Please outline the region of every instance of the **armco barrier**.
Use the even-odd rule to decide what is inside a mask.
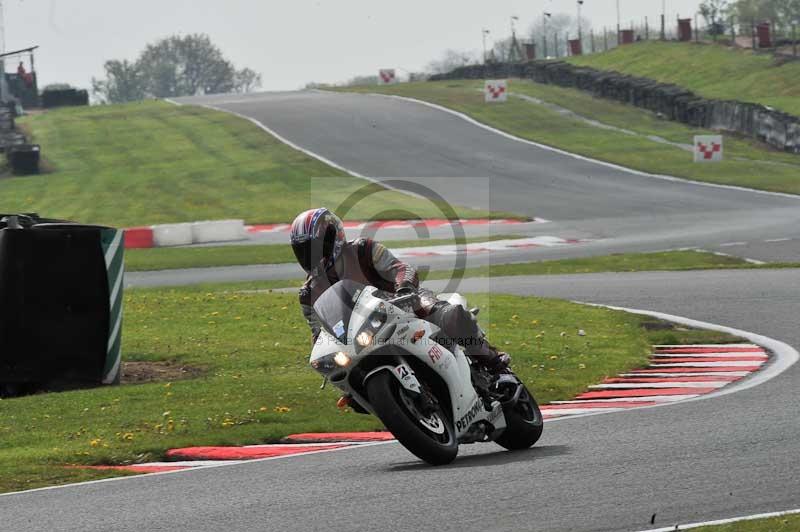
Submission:
[[[157,247],[163,247],[189,245],[193,243],[193,232],[191,223],[180,223],[176,224],[171,224],[157,225],[152,227],[153,235],[153,245]]]
[[[543,84],[550,84],[587,91],[595,96],[614,100],[656,112],[667,118],[696,127],[734,132],[757,139],[786,152],[800,153],[800,117],[793,116],[759,104],[734,101],[705,99],[684,88],[674,85],[661,83],[651,79],[624,75],[613,71],[603,71],[559,61],[532,61],[528,63],[473,65],[458,68],[449,73],[431,76],[430,81],[457,79],[497,79],[505,77],[527,78]]]
[[[196,222],[192,224],[192,237],[193,243],[207,243],[243,240],[247,237],[244,225],[244,220],[222,220],[220,221],[210,221]]]

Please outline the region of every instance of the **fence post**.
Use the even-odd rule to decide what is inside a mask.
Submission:
[[[735,27],[734,23],[735,17],[734,15],[731,15],[730,22],[729,21],[731,33],[732,46],[736,47],[736,34]]]
[[[752,49],[755,50],[757,49],[755,22],[755,20],[751,18],[751,29],[752,45]]]
[[[593,31],[593,29],[590,30],[591,49],[591,53],[594,54],[595,52],[595,37]]]
[[[695,33],[695,43],[699,42],[699,33],[698,16],[696,12],[694,19]]]
[[[556,31],[554,34],[554,49],[555,47],[554,54],[555,58],[557,59],[560,57],[559,54],[560,53],[559,48],[558,32]]]
[[[792,21],[792,30],[793,52],[793,57],[797,57],[798,53],[797,52],[797,40],[796,33],[797,21]]]
[[[661,14],[661,40],[664,41],[666,40],[666,23],[665,14]]]
[[[645,40],[649,41],[649,21],[647,16],[645,16]]]

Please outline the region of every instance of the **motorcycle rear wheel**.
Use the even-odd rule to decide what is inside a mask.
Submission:
[[[494,441],[508,450],[522,450],[532,447],[541,437],[543,430],[543,418],[535,398],[524,388],[518,402],[504,411],[507,427],[500,437]]]
[[[386,371],[382,371],[371,377],[366,385],[369,400],[378,417],[403,446],[419,458],[432,465],[443,465],[451,463],[456,457],[458,452],[458,443],[452,423],[440,407],[432,415],[426,416],[422,414],[415,408],[413,395],[404,389],[393,375]]]

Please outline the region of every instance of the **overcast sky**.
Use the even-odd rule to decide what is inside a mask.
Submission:
[[[103,61],[114,58],[134,58],[147,42],[175,33],[206,33],[238,67],[248,66],[262,73],[265,90],[295,89],[310,81],[339,82],[360,74],[375,74],[379,67],[418,71],[446,49],[481,50],[481,27],[489,28],[495,38],[509,35],[510,15],[520,16],[520,28],[526,28],[545,11],[576,13],[576,1],[541,0],[159,0],[4,0],[6,50],[13,50],[38,44],[37,63],[41,86],[58,81],[89,88],[91,76],[101,76]],[[662,0],[620,0],[623,24],[642,20],[646,14],[655,20],[661,13]],[[597,27],[616,25],[616,0],[585,0],[583,13]],[[695,13],[699,0],[666,0],[669,21],[677,14],[688,15]]]

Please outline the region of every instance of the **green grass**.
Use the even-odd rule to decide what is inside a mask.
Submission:
[[[569,62],[605,70],[610,70],[676,84],[691,90],[704,97],[754,102],[774,107],[795,115],[800,115],[800,62],[778,62],[770,55],[756,54],[749,50],[734,50],[723,46],[676,43],[646,42],[617,48],[607,53],[568,58]]]
[[[213,246],[207,247],[134,249],[125,251],[126,271],[144,271],[226,266],[289,263],[296,260],[289,244],[271,244],[273,245]],[[383,241],[389,248],[403,248],[419,246],[432,246],[453,244],[453,239],[432,239],[424,240]],[[492,235],[481,237],[473,237],[465,239],[465,243],[483,242],[524,238],[518,235]]]
[[[575,117],[564,115],[552,109],[511,97],[507,103],[486,105],[480,92],[482,81],[445,81],[441,82],[413,83],[381,87],[360,87],[341,89],[356,92],[373,92],[402,95],[432,102],[464,113],[484,123],[520,137],[600,160],[651,173],[676,176],[695,180],[781,192],[800,193],[800,158],[775,151],[755,142],[726,137],[726,161],[714,164],[694,164],[691,152],[645,138],[597,128]],[[510,91],[530,95],[575,111],[596,120],[639,132],[645,135],[656,134],[677,142],[692,144],[694,134],[712,132],[690,128],[681,124],[658,120],[652,113],[619,103],[594,98],[578,91],[513,79]]]
[[[763,519],[744,521],[723,525],[694,528],[692,532],[795,532],[800,530],[800,515],[792,515]]]
[[[205,377],[188,380],[131,385],[45,394],[0,401],[0,491],[10,491],[109,476],[115,473],[63,468],[64,464],[119,464],[160,460],[168,448],[192,445],[237,445],[272,441],[291,433],[313,431],[366,430],[381,428],[377,419],[336,410],[334,389],[319,390],[320,377],[308,367],[309,333],[297,306],[295,294],[243,292],[263,284],[244,284],[170,290],[133,290],[125,294],[124,356],[127,361],[172,361],[206,370]],[[532,386],[541,402],[569,398],[602,378],[645,363],[654,337],[641,326],[649,319],[610,310],[545,299],[476,294],[470,301],[483,309],[481,316],[492,340],[515,356],[515,370]],[[677,328],[675,335],[688,333]]]
[[[795,267],[791,264],[777,264],[755,265],[737,257],[717,255],[713,253],[689,250],[648,253],[616,254],[604,256],[522,263],[500,264],[463,270],[465,278],[536,275],[581,274],[607,272],[674,271],[721,269]],[[453,273],[445,271],[432,271],[427,275],[426,279],[440,279],[452,277]]]
[[[287,146],[249,122],[229,114],[199,107],[177,107],[160,101],[130,104],[54,110],[22,119],[21,123],[43,147],[43,154],[54,173],[0,180],[0,212],[37,212],[44,216],[120,227],[213,219],[241,218],[253,223],[285,222],[293,219],[297,213],[323,202],[334,210],[348,196],[369,182],[351,177]],[[407,218],[411,210],[415,217],[443,217],[437,205],[420,202],[401,193],[385,191],[359,203],[347,215],[353,219],[370,219],[374,215]],[[488,214],[464,210],[459,214],[469,217]]]

